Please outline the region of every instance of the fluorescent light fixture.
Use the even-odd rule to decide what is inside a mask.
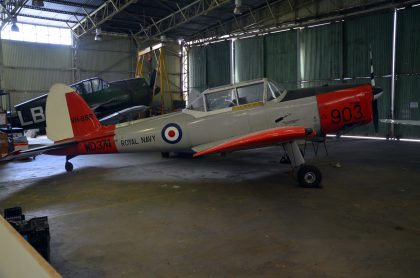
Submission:
[[[95,36],[94,40],[97,41],[102,41],[102,33],[101,28],[96,28],[95,32]]]
[[[19,32],[19,29],[17,25],[17,17],[15,16],[11,18],[11,31],[15,32]]]
[[[308,26],[308,28],[310,28],[322,26],[332,24],[330,22],[326,22],[326,23],[317,24]]]
[[[235,7],[233,12],[235,15],[239,15],[243,13],[241,11],[242,1],[240,0],[235,0]]]

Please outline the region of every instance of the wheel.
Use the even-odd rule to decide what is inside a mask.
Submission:
[[[170,154],[169,152],[161,152],[162,159],[163,158],[169,158]]]
[[[73,164],[67,161],[65,164],[65,168],[67,172],[71,172],[73,169]]]
[[[300,185],[301,186],[305,188],[319,188],[322,180],[322,175],[320,171],[317,167],[310,165],[304,165],[299,168],[299,169],[297,173],[297,178]]]

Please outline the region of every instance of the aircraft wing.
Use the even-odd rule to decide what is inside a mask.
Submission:
[[[192,148],[196,153],[192,156],[196,157],[208,154],[220,152],[228,152],[232,151],[256,148],[274,145],[283,142],[291,141],[313,137],[315,133],[312,129],[299,126],[288,126],[286,127],[279,127],[256,132],[241,136],[231,138],[227,140],[213,142],[213,143],[196,146]]]
[[[420,126],[420,120],[398,120],[384,119],[379,120],[384,123],[394,124],[411,125]]]
[[[68,142],[59,143],[30,149],[26,150],[19,150],[12,152],[5,156],[1,158],[0,157],[0,161],[7,161],[15,159],[22,159],[26,158],[33,157],[46,153],[56,150],[57,150],[77,144],[77,141],[66,141]]]

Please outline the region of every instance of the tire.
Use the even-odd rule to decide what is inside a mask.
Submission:
[[[169,158],[170,154],[169,152],[161,152],[162,159],[163,158]]]
[[[71,172],[73,169],[73,164],[67,161],[65,164],[65,168],[67,172]]]
[[[320,171],[317,167],[310,165],[304,165],[299,168],[297,175],[297,178],[299,183],[301,187],[308,188],[319,188],[322,186],[320,186],[322,179],[322,175]]]

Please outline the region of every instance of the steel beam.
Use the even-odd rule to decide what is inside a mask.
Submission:
[[[97,6],[85,3],[75,2],[63,0],[44,0],[44,2],[48,2],[61,5],[76,7],[92,9],[96,9],[99,7]]]
[[[18,14],[22,8],[28,1],[29,0],[10,0],[6,2],[4,1],[3,0],[0,4],[1,12],[0,16],[1,18],[1,23],[0,30],[3,30],[4,26],[11,21],[12,18],[18,15]]]
[[[70,15],[80,16],[82,17],[86,15],[82,13],[68,11],[55,9],[47,8],[43,7],[39,7],[31,5],[23,5],[23,8],[28,9],[43,11],[47,12],[63,14]]]
[[[75,24],[79,22],[75,20],[60,19],[47,17],[46,17],[34,15],[27,14],[21,13],[19,13],[19,17],[24,17],[37,19],[53,21],[58,22],[63,22],[69,24]],[[52,24],[51,26],[53,26]]]
[[[183,7],[178,6],[178,10],[167,16],[159,20],[154,22],[148,26],[142,27],[139,31],[134,34],[134,36],[139,37],[146,38],[146,40],[152,39],[164,34],[169,31],[198,17],[207,13],[232,1],[233,0],[197,0]]]
[[[123,10],[131,4],[137,2],[137,0],[108,0],[100,6],[95,10],[87,15],[82,20],[76,19],[79,22],[72,27],[71,27],[73,34],[78,38],[83,35],[87,33],[100,26],[101,24],[110,19]]]

